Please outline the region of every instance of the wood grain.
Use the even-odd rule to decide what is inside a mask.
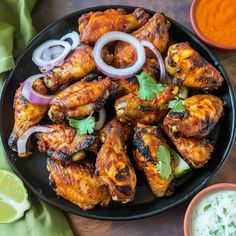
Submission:
[[[171,210],[158,216],[140,220],[125,222],[99,221],[76,216],[68,213],[68,218],[75,235],[80,236],[88,236],[92,235],[101,236],[111,236],[121,236],[126,235],[133,236],[145,235],[176,236],[183,235],[183,231],[182,228],[184,215],[188,202],[186,202]],[[101,0],[39,0],[37,3],[32,15],[33,17],[33,22],[37,29],[39,31],[49,24],[74,11],[84,8],[101,5],[114,5],[118,4],[139,6],[163,12],[170,17],[181,23],[192,30],[189,18],[189,11],[192,0],[186,0],[177,1],[169,0],[162,0],[154,1],[146,0],[140,1],[136,0],[109,0],[111,1]],[[210,184],[221,182],[236,182],[236,146],[235,143],[229,158]],[[211,50],[218,58],[225,69],[236,91],[236,51]]]

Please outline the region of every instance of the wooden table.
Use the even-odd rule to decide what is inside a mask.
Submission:
[[[93,235],[97,236],[101,235],[105,236],[109,235],[118,236],[127,235],[131,236],[148,235],[172,236],[184,234],[182,228],[184,215],[188,202],[186,202],[171,210],[158,216],[153,217],[142,220],[123,222],[99,221],[76,216],[71,214],[68,215],[68,218],[75,235],[84,235],[88,236]],[[38,0],[35,8],[33,12],[33,22],[37,29],[39,31],[49,24],[74,11],[89,7],[101,5],[113,5],[118,4],[139,6],[162,12],[181,23],[192,30],[189,17],[189,11],[192,0],[186,0],[175,1],[171,0],[144,0],[140,1],[136,0],[83,0]],[[221,182],[236,182],[236,146],[235,144],[229,158],[216,176],[210,184]],[[212,50],[218,58],[224,67],[233,83],[235,90],[236,88],[236,51],[232,52],[228,51]]]

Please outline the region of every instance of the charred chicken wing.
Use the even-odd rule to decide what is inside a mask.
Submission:
[[[149,16],[142,8],[138,8],[131,14],[127,15],[123,9],[109,9],[103,12],[99,11],[95,12],[90,12],[83,15],[79,18],[79,29],[81,42],[89,44],[93,44],[104,34],[110,31],[121,31],[130,32],[137,29],[145,24],[149,20]]]
[[[83,78],[85,76],[95,69],[95,65],[93,57],[93,49],[90,47],[86,45],[81,45],[83,46],[79,46],[71,53],[73,54],[69,55],[61,66],[54,67],[50,72],[48,72],[44,79],[46,86],[52,90],[56,91],[61,86],[75,80]]]
[[[109,192],[107,188],[100,180],[95,174],[95,169],[93,165],[85,162],[81,163],[75,163],[67,165],[65,163],[48,158],[47,164],[47,168],[50,173],[49,180],[54,183],[55,187],[54,189],[57,194],[67,200],[77,205],[84,210],[88,210],[94,208],[94,206],[99,204],[103,206],[108,206],[111,198]]]
[[[223,78],[214,66],[209,63],[199,55],[199,53],[194,50],[188,43],[178,43],[169,47],[168,51],[168,55],[165,59],[165,64],[167,72],[173,77],[180,80],[184,86],[194,88],[206,90],[210,90],[217,89],[223,83]]]
[[[19,137],[29,128],[39,123],[42,119],[46,113],[48,109],[48,105],[36,105],[31,103],[24,98],[21,91],[22,91],[22,84],[17,90],[14,98],[14,102],[13,106],[15,110],[14,115],[14,117],[15,121],[13,130],[8,141],[8,145],[12,150],[17,152],[17,142]],[[33,85],[33,89],[39,93],[45,95],[47,94],[47,90],[42,80],[39,79],[35,81]],[[26,157],[28,154],[30,153],[26,153]]]
[[[169,148],[164,139],[159,128],[155,126],[149,126],[141,124],[138,124],[135,130],[134,138],[133,142],[134,146],[134,154],[135,160],[139,169],[143,171],[146,176],[149,185],[152,191],[156,197],[161,197],[170,195],[172,192],[168,188],[170,184],[174,177],[173,174],[175,166],[174,158],[169,150]],[[160,161],[158,154],[158,150],[163,147],[167,149],[169,156],[164,156],[165,159],[170,158],[169,164],[170,172],[168,176],[162,177],[158,169],[157,170],[157,165]]]
[[[109,95],[108,91],[110,84],[110,79],[109,78],[101,80],[95,80],[91,82],[84,81],[80,81],[68,87],[56,95],[52,100],[50,104],[51,105],[48,114],[50,118],[53,122],[58,123],[62,122],[66,117],[82,117],[90,115],[93,111],[101,109],[104,105],[105,99],[107,99]]]
[[[135,194],[136,184],[136,175],[129,159],[124,141],[124,133],[122,125],[119,121],[113,119],[112,123],[108,123],[105,127],[104,134],[105,134],[104,138],[105,140],[97,156],[96,163],[96,171],[101,180],[108,186],[111,196],[114,201],[119,201],[125,203],[133,200]]]
[[[57,160],[66,161],[75,161],[83,159],[86,155],[86,151],[91,151],[96,152],[97,150],[98,138],[94,135],[78,135],[75,129],[72,128],[63,124],[59,125],[48,125],[47,127],[53,128],[55,130],[50,133],[45,133],[41,132],[36,134],[36,138],[38,139],[38,147],[40,152],[45,152],[52,158]]]

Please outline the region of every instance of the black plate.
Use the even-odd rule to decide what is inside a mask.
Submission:
[[[23,159],[18,158],[16,154],[8,148],[7,141],[12,130],[14,122],[13,100],[15,92],[21,82],[31,75],[39,72],[37,68],[33,63],[31,59],[33,50],[43,42],[52,38],[59,38],[70,31],[76,30],[78,17],[87,12],[91,11],[104,10],[111,6],[100,6],[81,10],[71,14],[51,25],[37,35],[25,49],[17,61],[16,67],[12,72],[6,81],[1,96],[0,119],[0,128],[1,136],[5,151],[13,168],[31,190],[41,198],[55,206],[68,212],[87,217],[99,219],[114,220],[129,220],[142,218],[158,214],[171,208],[190,198],[208,183],[217,172],[228,156],[233,143],[235,131],[235,98],[232,86],[226,74],[218,61],[204,44],[197,39],[191,32],[170,18],[171,23],[170,33],[172,41],[182,42],[187,41],[206,59],[215,66],[221,73],[225,80],[222,86],[215,94],[225,101],[226,105],[224,110],[225,114],[218,124],[219,132],[216,139],[215,150],[209,163],[203,168],[192,172],[178,180],[176,190],[173,196],[166,198],[162,198],[158,199],[153,196],[144,180],[139,178],[136,196],[134,202],[125,205],[113,203],[107,208],[98,207],[89,211],[82,211],[80,208],[61,198],[58,198],[48,183],[48,173],[46,169],[46,155],[38,152],[37,148],[33,149],[33,153],[30,157]],[[114,6],[114,8],[125,8],[128,12],[133,11],[136,7],[118,6]],[[147,10],[150,14],[154,14],[154,11]]]

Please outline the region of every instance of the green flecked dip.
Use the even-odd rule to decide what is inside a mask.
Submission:
[[[236,191],[226,190],[224,191],[220,191],[210,194],[202,200],[200,202],[196,207],[193,212],[191,219],[191,236],[236,236]]]

